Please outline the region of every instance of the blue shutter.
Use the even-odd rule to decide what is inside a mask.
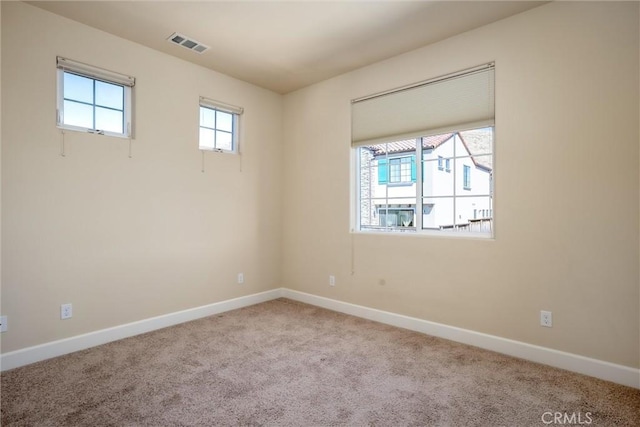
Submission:
[[[386,184],[388,181],[388,163],[387,159],[379,159],[378,162],[378,183],[381,184]]]
[[[411,157],[411,178],[412,182],[416,182],[416,157],[417,156],[413,155]]]

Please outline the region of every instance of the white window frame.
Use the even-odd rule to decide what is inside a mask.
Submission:
[[[412,176],[411,171],[412,163],[411,156],[399,156],[395,157],[389,157],[387,165],[388,169],[388,185],[397,185],[412,184]],[[399,179],[395,181],[391,179],[392,175],[392,166],[396,166],[398,170],[397,170]],[[403,175],[403,166],[405,166],[408,162],[408,179],[406,174]]]
[[[463,165],[463,189],[466,190],[471,190],[471,167],[467,165]]]
[[[494,62],[483,65],[432,79],[352,100],[351,144],[352,162],[351,185],[351,232],[368,234],[375,233],[395,234],[404,230],[363,228],[361,194],[362,182],[361,147],[404,140],[492,127],[493,140],[490,155],[493,163],[495,149]],[[489,223],[489,231],[464,231],[456,227],[456,209],[455,202],[458,198],[475,197],[489,197],[492,212],[495,201],[493,186],[493,173],[490,177],[489,195],[457,195],[456,173],[453,178],[454,223],[452,232],[442,225],[439,230],[423,228],[423,212],[426,204],[422,193],[423,187],[423,144],[416,143],[416,182],[415,207],[416,215],[415,228],[408,234],[489,239],[493,239],[495,234],[494,223]],[[439,157],[437,161],[438,169],[442,171],[445,158]],[[447,167],[445,172],[451,172],[451,167]],[[435,90],[429,87],[436,83]],[[454,151],[453,160],[458,159]]]
[[[200,97],[198,110],[199,114],[199,129],[204,127],[200,119],[201,115],[200,113],[202,108],[205,108],[213,110],[232,114],[233,118],[232,135],[232,149],[230,150],[213,147],[213,148],[202,146],[199,139],[198,147],[202,151],[208,151],[212,152],[236,154],[239,153],[240,135],[240,126],[241,116],[244,112],[244,108],[225,103],[204,97]],[[218,130],[219,129],[213,128],[214,130]],[[211,130],[212,128],[206,127]]]
[[[57,127],[61,129],[104,135],[129,139],[133,137],[132,114],[132,89],[135,84],[135,78],[130,76],[118,73],[62,57],[57,57]],[[123,87],[124,98],[123,103],[123,132],[121,133],[98,129],[66,124],[64,118],[64,77],[65,73],[75,74],[95,81],[99,81]],[[96,109],[95,99],[92,107]]]
[[[493,224],[490,232],[465,231],[457,225],[438,230],[423,228],[423,218],[421,213],[427,205],[424,201],[428,197],[423,195],[423,186],[425,182],[423,178],[423,167],[426,162],[440,164],[442,159],[455,161],[475,157],[483,157],[490,156],[494,164],[495,126],[486,126],[492,128],[492,148],[490,152],[481,153],[474,156],[458,155],[455,148],[456,144],[454,139],[453,157],[449,158],[439,156],[435,159],[416,161],[416,178],[415,182],[416,190],[414,194],[393,197],[389,197],[389,187],[395,187],[390,181],[391,171],[389,162],[388,177],[386,187],[386,207],[398,199],[412,199],[411,206],[415,213],[415,219],[412,227],[389,227],[385,225],[362,227],[361,214],[361,172],[362,168],[360,150],[366,148],[365,146],[353,148],[352,150],[355,175],[351,181],[356,184],[353,188],[354,201],[355,221],[352,232],[369,234],[376,233],[383,233],[445,236],[456,237],[465,237],[487,239],[493,239],[494,235]],[[453,177],[452,195],[432,197],[436,199],[453,199],[454,218],[457,213],[456,207],[461,199],[480,197],[489,197],[493,208],[494,203],[493,178],[489,177],[491,181],[488,194],[467,195],[463,192],[472,188],[463,185],[462,191],[458,193],[457,180],[461,179],[464,185],[464,168],[469,168],[469,182],[471,178],[471,166],[462,165],[463,169],[459,179],[456,172]],[[423,159],[423,154],[427,150],[423,145],[420,138],[416,138],[415,147],[413,152],[417,159]],[[411,208],[393,207],[388,210],[405,210]],[[473,129],[461,128],[458,132],[462,132]],[[492,214],[493,209],[484,209]],[[481,220],[488,217],[483,214]],[[476,219],[477,211],[472,219]],[[384,210],[381,206],[377,211]],[[406,157],[405,153],[403,156],[394,158]],[[391,139],[388,143],[394,143]],[[370,181],[376,178],[370,177]]]

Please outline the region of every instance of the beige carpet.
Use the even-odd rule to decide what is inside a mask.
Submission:
[[[559,412],[575,425],[640,426],[640,391],[569,372],[536,364],[472,347],[286,300],[281,299],[172,327],[5,372],[1,377],[2,426],[139,426],[254,425],[291,426],[367,425],[386,426],[543,426]]]

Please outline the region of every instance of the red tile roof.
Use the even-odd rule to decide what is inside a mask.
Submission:
[[[403,140],[370,146],[368,148],[373,151],[373,155],[379,155],[397,153],[414,151],[416,146],[416,138]],[[422,138],[423,148],[430,149],[435,148],[454,136],[454,133],[431,136]]]
[[[492,152],[492,143],[491,138],[487,138],[486,134],[479,133],[475,131],[460,132],[422,137],[423,149],[435,149],[450,139],[457,134],[465,147],[475,165],[488,171],[492,171],[492,156],[475,156],[474,153],[483,154]],[[411,152],[415,150],[416,138],[401,140],[387,143],[368,146],[374,156],[407,152]]]

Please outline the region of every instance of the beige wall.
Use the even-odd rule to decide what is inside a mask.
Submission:
[[[517,16],[295,92],[284,97],[212,72],[18,2],[2,2],[2,313],[10,316],[10,331],[2,335],[3,352],[281,286],[636,367],[640,366],[640,241],[638,3],[552,3]],[[488,61],[496,61],[496,240],[480,240],[350,234],[350,99],[455,71]],[[60,157],[61,133],[55,126],[55,55],[61,55],[136,76],[135,138],[131,160],[125,140],[66,132],[66,157]],[[197,145],[197,99],[199,94],[245,107],[242,157],[208,153],[203,175]],[[553,310],[554,328],[537,326],[539,309]],[[74,318],[59,321],[59,304],[74,303]],[[247,276],[244,286],[234,283],[240,270]],[[328,287],[328,274],[337,275],[337,287]]]
[[[555,2],[444,41],[289,94],[284,103],[285,135],[283,285],[297,290],[591,357],[632,367],[639,367],[639,164],[638,3]],[[489,61],[496,62],[496,97],[495,202],[496,236],[494,241],[427,237],[350,234],[350,99],[438,76]],[[539,327],[539,310],[553,311],[554,328]],[[328,274],[337,275],[337,286],[328,287]]]
[[[2,295],[1,313],[9,316],[10,330],[1,337],[5,352],[108,327],[279,287],[280,283],[282,96],[278,95],[21,3],[2,2]],[[135,139],[128,159],[128,140],[71,132],[65,133],[66,157],[60,156],[62,135],[55,125],[56,86],[56,54],[135,76]],[[198,147],[198,99],[200,95],[244,107],[241,156],[206,153],[204,174],[201,170],[201,156]],[[73,319],[59,320],[60,303],[73,303]],[[236,274],[244,271],[246,284],[236,285]]]

